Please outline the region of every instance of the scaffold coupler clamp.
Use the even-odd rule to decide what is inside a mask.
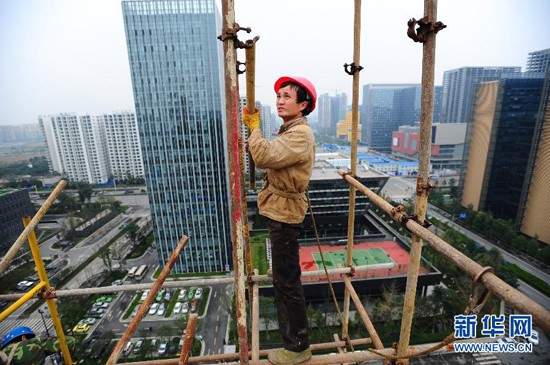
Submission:
[[[39,297],[46,300],[49,299],[55,299],[57,296],[55,287],[51,287],[48,289],[44,288],[38,293],[38,297]]]
[[[244,74],[246,71],[246,67],[243,69],[242,70],[240,66],[246,65],[244,64],[246,63],[242,62],[236,61],[236,64],[237,74]],[[241,138],[240,136],[239,138]]]
[[[412,214],[409,218],[409,219],[414,221],[421,226],[425,228],[428,228],[433,224],[430,222],[426,219],[425,220],[421,222],[419,219],[418,215],[414,214]]]
[[[430,191],[431,190],[435,187],[431,182],[431,180],[429,176],[427,178],[427,183],[425,184],[422,183],[422,179],[419,175],[419,177],[417,177],[416,190],[417,195],[422,195],[425,191],[428,196]]]
[[[348,176],[355,179],[356,180],[358,180],[357,176],[350,173],[352,172],[349,171],[347,172],[343,172],[342,177],[345,179],[346,176]]]
[[[397,342],[393,342],[391,347],[394,351],[394,356],[396,356],[398,355],[398,351],[399,345]],[[396,365],[401,364],[403,363],[399,360],[395,359],[390,359],[389,362],[390,365]]]
[[[494,273],[493,268],[488,266],[483,268],[472,280],[472,291],[469,300],[468,304],[464,313],[466,315],[478,314],[486,303],[491,295],[491,291],[489,289],[485,288],[481,294],[478,294],[478,285],[480,280],[482,276],[488,272]]]
[[[447,27],[440,21],[433,23],[429,21],[428,16],[425,16],[417,21],[414,17],[408,21],[408,27],[407,34],[414,42],[425,43],[426,41],[426,35],[432,32],[436,34],[441,30]],[[415,28],[417,24],[420,27]]]
[[[346,63],[343,65],[344,69],[344,70],[348,75],[352,75],[352,76],[357,72],[359,72],[364,69],[363,67],[359,65],[355,65],[354,61],[350,64]]]
[[[355,276],[356,272],[355,266],[353,265],[349,265],[350,271],[348,275],[350,277],[351,277]]]
[[[223,42],[229,39],[233,39],[235,42],[235,47],[237,47],[239,42],[237,34],[239,30],[240,31],[243,30],[250,34],[252,28],[242,27],[237,23],[235,23],[233,28],[229,27],[222,30],[222,34],[218,37],[219,40]]]

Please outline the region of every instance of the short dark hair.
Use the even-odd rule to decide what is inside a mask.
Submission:
[[[308,103],[306,107],[302,112],[302,115],[305,116],[309,115],[312,111],[313,103],[312,97],[304,87],[294,82],[290,81],[287,81],[281,84],[280,88],[283,88],[289,86],[297,92],[297,103],[305,102],[304,101]]]

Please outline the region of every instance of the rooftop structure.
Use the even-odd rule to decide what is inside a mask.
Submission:
[[[531,52],[528,55],[527,63],[526,72],[546,72],[550,63],[550,48],[547,49]]]

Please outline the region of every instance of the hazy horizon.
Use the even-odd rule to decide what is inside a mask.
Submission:
[[[47,1],[31,0],[26,1],[5,1],[0,4],[0,29],[2,57],[0,61],[0,96],[2,111],[0,125],[37,124],[37,116],[64,112],[95,113],[134,109],[133,97],[120,0]],[[299,75],[309,78],[316,86],[318,95],[325,93],[346,92],[351,105],[352,78],[344,73],[342,65],[353,61],[353,1],[347,1],[344,7],[331,1],[294,1],[260,2],[249,0],[236,0],[236,21],[243,26],[252,27],[252,34],[240,33],[240,39],[245,40],[257,35],[261,37],[257,45],[257,99],[274,110],[273,82],[281,75]],[[547,20],[550,13],[550,1],[534,0],[522,2],[489,0],[481,2],[440,0],[437,19],[449,26],[437,35],[435,84],[441,85],[444,71],[467,66],[521,66],[524,71],[529,52],[550,48],[550,24]],[[422,46],[406,37],[407,21],[412,17],[423,17],[423,1],[401,1],[384,3],[362,2],[361,64],[365,69],[361,72],[360,85],[372,83],[421,83]],[[244,62],[244,52],[239,50],[239,60]],[[220,0],[215,0],[221,10]]]

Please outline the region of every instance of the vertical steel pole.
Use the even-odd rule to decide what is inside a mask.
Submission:
[[[58,339],[65,364],[72,364],[71,356],[66,341],[61,321],[59,317],[54,299],[46,299],[46,300],[54,326]],[[34,230],[31,230],[28,239],[31,250],[39,277],[41,282],[45,283],[45,289],[49,290],[51,286],[50,285],[42,258],[38,244]],[[31,218],[28,216],[23,217],[23,222],[26,229],[31,224]]]
[[[421,130],[418,173],[417,180],[415,206],[414,213],[418,216],[419,222],[424,222],[426,213],[430,179],[429,173],[431,150],[434,86],[435,51],[436,39],[435,32],[429,32],[426,36],[426,41],[423,45],[422,80],[421,103]],[[412,240],[408,273],[398,352],[398,356],[402,356],[407,353],[413,316],[422,247],[422,241],[419,236],[413,235]],[[437,16],[437,0],[424,0],[424,12],[430,23],[435,24]],[[406,364],[408,360],[401,361]]]
[[[353,74],[352,114],[351,157],[351,175],[356,176],[357,156],[357,145],[358,129],[359,113],[358,109],[359,97],[359,70]],[[347,266],[352,266],[352,257],[354,236],[355,206],[356,192],[354,186],[350,185],[349,204],[348,229],[347,234]],[[353,64],[358,67],[360,63],[360,42],[361,20],[361,0],[355,0],[354,23],[354,47]],[[342,336],[348,333],[348,326],[350,299],[350,294],[346,287],[344,298],[344,323],[342,323]]]
[[[254,113],[255,109],[255,41],[251,47],[245,50],[246,60],[245,62],[246,66],[246,95],[247,99],[246,106],[248,113]],[[255,163],[252,158],[252,156],[249,152],[249,182],[251,190],[255,190]]]
[[[237,59],[234,38],[229,37],[223,41],[225,77],[226,119],[228,142],[228,159],[230,188],[231,222],[235,279],[235,287],[240,360],[242,364],[249,364],[246,312],[245,283],[243,261],[243,221],[248,218],[243,216],[241,197],[242,191],[245,187],[241,185],[239,155],[239,130],[241,123],[239,119],[239,94],[237,82]],[[222,33],[235,28],[235,17],[234,0],[222,0],[222,14],[223,26]],[[222,36],[227,35],[225,32]]]

